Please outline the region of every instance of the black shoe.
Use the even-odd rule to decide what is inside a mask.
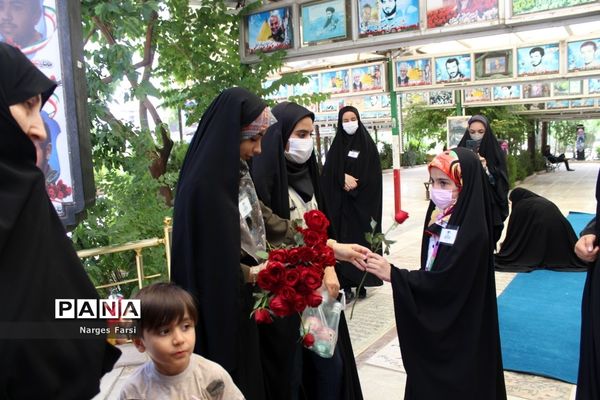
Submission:
[[[344,290],[347,304],[353,301],[355,298],[356,297],[354,293],[351,288],[345,288]]]

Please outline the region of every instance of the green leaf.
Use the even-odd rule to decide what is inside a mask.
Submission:
[[[266,251],[257,251],[255,255],[260,260],[267,260],[269,255]]]

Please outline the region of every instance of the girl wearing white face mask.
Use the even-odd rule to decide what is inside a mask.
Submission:
[[[495,244],[501,236],[504,226],[504,222],[508,215],[508,191],[509,187],[506,163],[506,157],[499,144],[497,139],[492,130],[487,118],[481,115],[475,115],[468,120],[468,127],[457,147],[467,147],[467,141],[471,140],[480,141],[475,147],[476,148],[482,164],[486,171],[491,192],[490,200],[492,205]]]
[[[361,121],[358,110],[354,107],[346,106],[339,111],[336,134],[326,159],[322,174],[323,195],[329,215],[334,238],[340,241],[356,243],[368,246],[364,234],[371,231],[371,219],[377,223],[376,232],[381,231],[382,196],[382,176],[379,153],[371,136]],[[351,299],[355,296],[362,297],[366,296],[365,288],[359,293],[353,293],[352,288],[358,288],[363,275],[351,265],[340,262],[337,267],[338,276],[341,286],[346,292],[347,299]],[[369,273],[365,281],[365,287],[382,285],[382,281]]]
[[[283,102],[274,107],[272,111],[278,122],[269,129],[262,142],[262,153],[253,159],[251,171],[259,199],[276,214],[287,219],[302,219],[306,211],[320,209],[327,214],[322,201],[316,157],[312,138],[314,114],[307,109],[295,103]],[[298,399],[300,384],[307,398],[318,400],[323,399],[361,399],[362,395],[346,321],[342,313],[340,321],[337,347],[333,357],[329,359],[322,358],[309,350],[302,349],[299,343],[299,320],[296,316],[278,319],[272,324],[259,327],[265,373],[270,399]],[[338,296],[340,286],[334,266],[325,267],[324,284],[332,298]]]
[[[429,167],[431,186],[431,201],[426,215],[421,250],[421,269],[411,270],[396,268],[378,254],[369,254],[366,270],[391,283],[393,293],[397,332],[406,374],[405,400],[438,399],[471,399],[506,400],[506,394],[502,363],[498,323],[493,258],[493,235],[491,209],[488,186],[485,180],[485,173],[478,159],[469,149],[457,148],[434,157]],[[445,362],[439,362],[442,354]],[[478,382],[475,388],[470,382]]]

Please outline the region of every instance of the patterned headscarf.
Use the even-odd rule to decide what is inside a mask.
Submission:
[[[270,107],[265,107],[262,113],[252,122],[241,129],[241,136],[240,140],[249,139],[266,130],[270,126],[277,122],[276,118],[272,114]]]
[[[427,167],[430,172],[432,167],[436,167],[446,174],[457,186],[460,194],[463,186],[462,173],[458,156],[454,150],[447,150],[435,157]],[[439,235],[438,231],[440,226],[445,226],[449,220],[454,209],[454,204],[443,212],[436,208],[432,213],[428,228],[426,231],[431,234],[435,234]]]
[[[436,167],[446,174],[458,187],[459,191],[461,190],[463,185],[461,168],[457,154],[452,150],[448,150],[441,153],[434,158],[428,166],[428,170],[430,171],[432,167]]]

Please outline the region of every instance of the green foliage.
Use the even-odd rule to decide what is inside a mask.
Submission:
[[[380,158],[381,166],[382,170],[389,169],[393,167],[393,152],[391,144],[387,143],[384,142],[382,151],[380,154]]]
[[[403,133],[407,141],[414,141],[412,145],[418,148],[422,146],[428,147],[423,142],[424,139],[432,140],[434,147],[436,142],[441,143],[446,142],[446,117],[453,115],[453,110],[445,109],[429,109],[422,106],[411,106],[407,108],[406,114],[403,119]]]
[[[188,0],[81,0],[83,28],[92,150],[98,195],[95,205],[87,211],[87,218],[73,231],[73,241],[79,250],[163,236],[163,217],[171,215],[172,198],[188,144],[172,142],[167,125],[160,116],[174,115],[173,110],[182,109],[191,125],[196,122],[219,91],[232,86],[242,86],[263,97],[277,90],[279,86],[306,83],[301,74],[286,74],[266,90],[261,87],[268,75],[280,69],[283,63],[284,52],[259,56],[259,62],[251,65],[241,63],[239,55],[239,25],[242,17],[228,10],[223,0],[203,1],[200,7],[191,9]],[[135,277],[134,252],[84,259],[85,267],[96,285]],[[110,103],[138,102],[140,126],[121,120],[111,112]],[[143,251],[146,275],[166,271],[163,247]],[[323,100],[326,95],[295,97],[302,104]],[[126,296],[135,289],[136,283],[120,288]]]

